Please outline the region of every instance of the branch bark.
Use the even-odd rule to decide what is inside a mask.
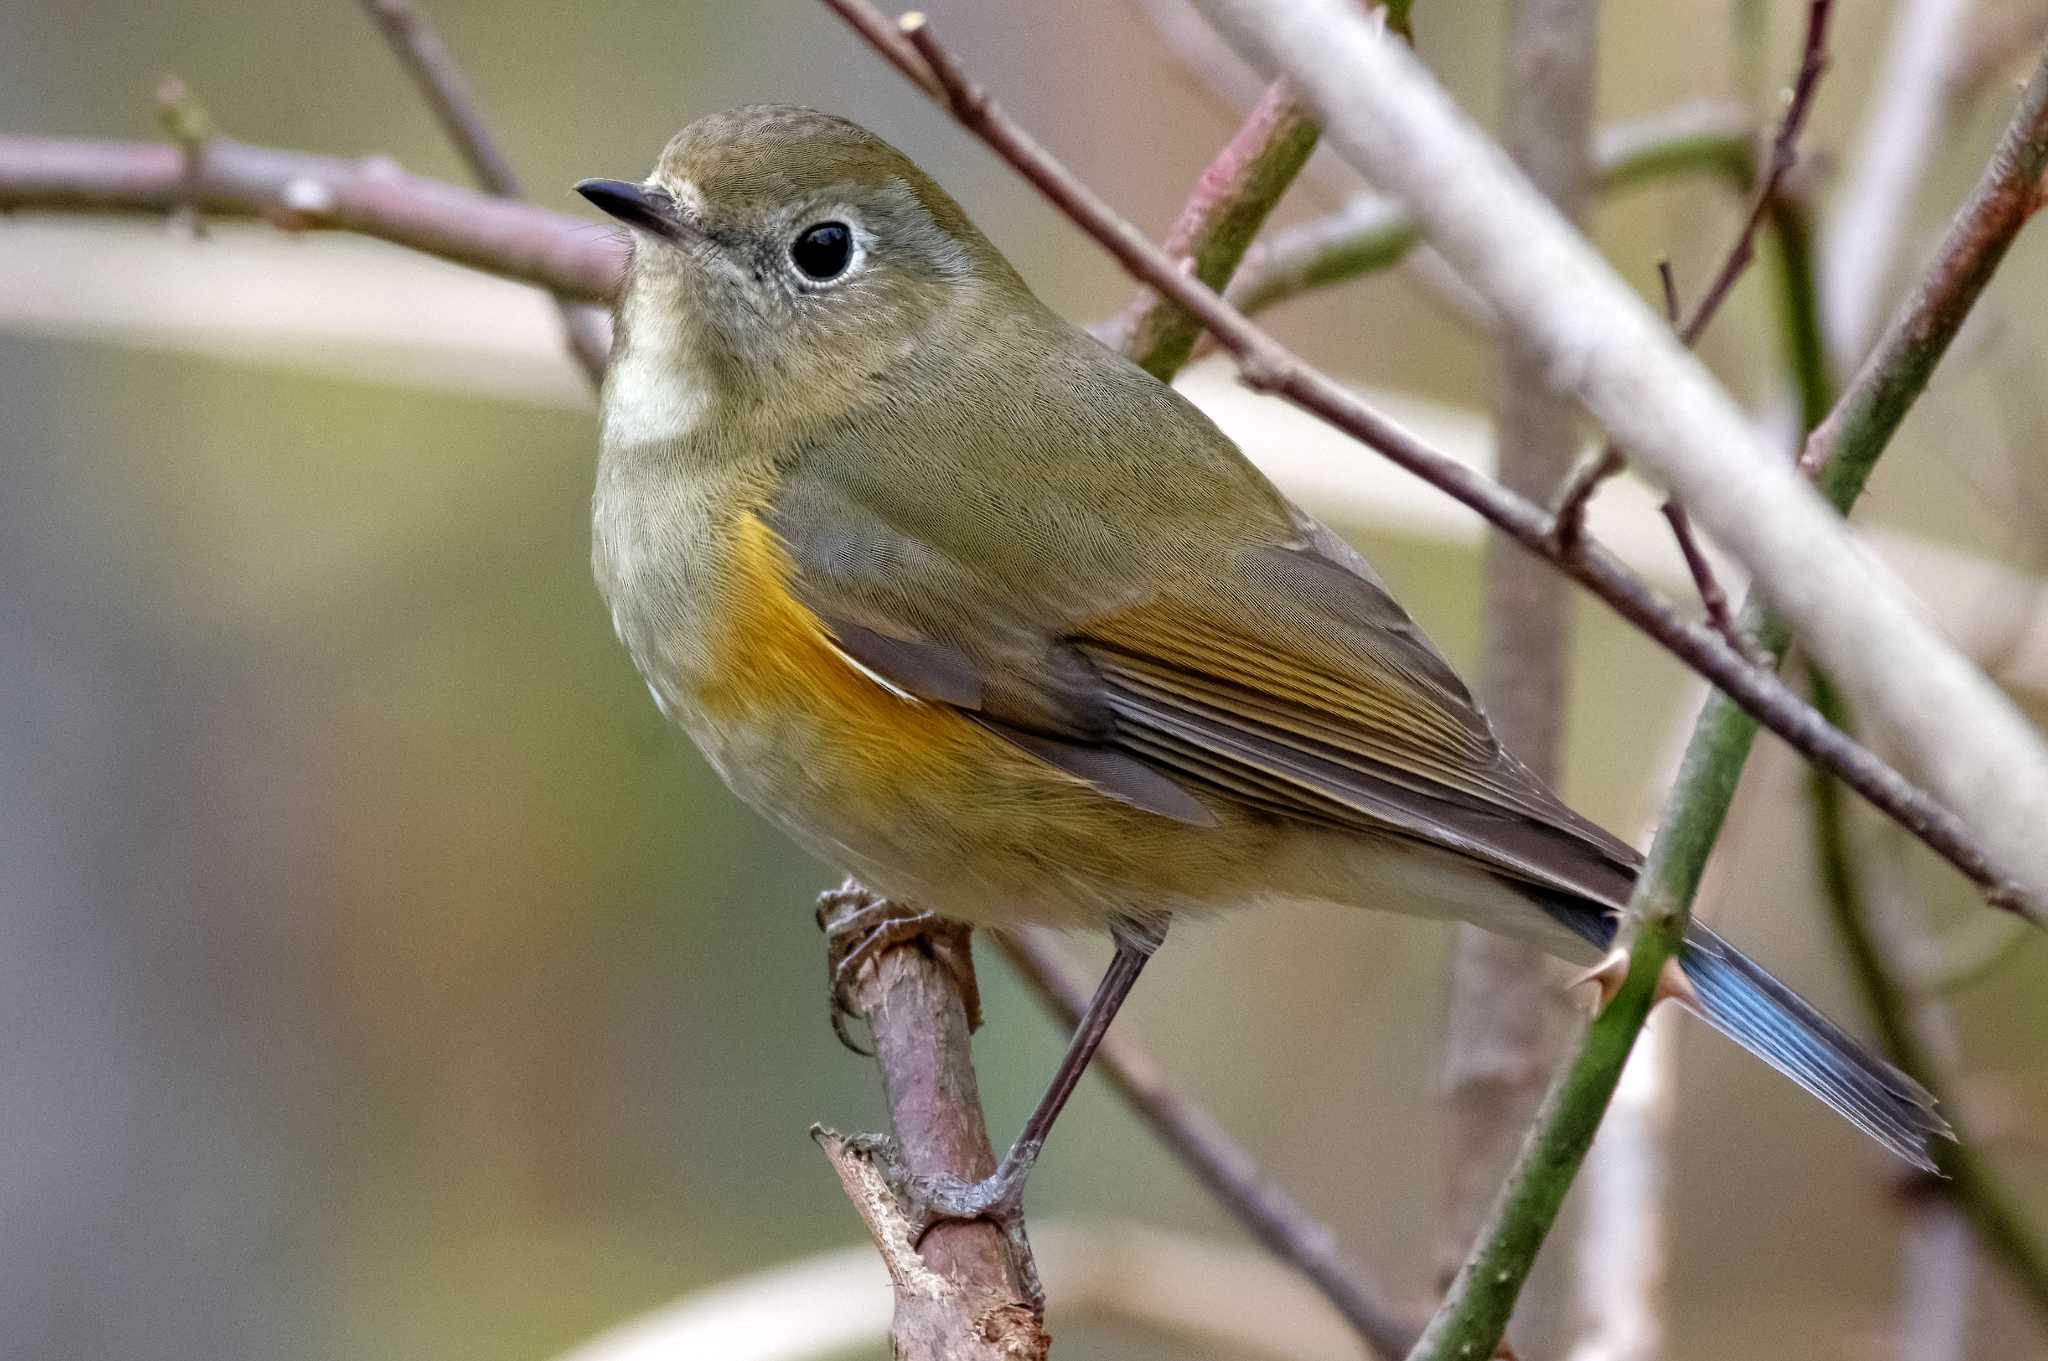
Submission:
[[[1449,1014],[1442,1073],[1449,1127],[1447,1192],[1438,1242],[1444,1284],[1466,1253],[1542,1092],[1557,1050],[1557,996],[1546,957],[1538,948],[1466,924],[1457,931],[1450,973]],[[1567,581],[1556,573],[1532,572],[1521,548],[1494,535],[1486,541],[1480,687],[1485,706],[1505,744],[1541,778],[1553,784],[1560,779],[1572,634]],[[1589,197],[1597,7],[1588,0],[1520,0],[1511,8],[1504,121],[1515,161],[1569,221],[1582,219]],[[1493,400],[1499,475],[1505,485],[1524,496],[1541,497],[1568,474],[1578,443],[1576,407],[1552,392],[1542,371],[1517,346],[1499,348]]]
[[[168,216],[187,208],[215,218],[258,220],[287,231],[345,231],[382,240],[585,302],[608,302],[617,290],[628,257],[623,237],[596,223],[405,173],[387,159],[352,160],[281,150],[214,137],[195,150],[188,167],[187,151],[172,145],[0,135],[0,211],[51,211]]]
[[[1959,809],[2001,867],[1996,895],[2048,920],[2048,851],[2038,831],[2048,820],[2048,751],[2014,706],[1930,626],[1859,548],[1835,515],[1760,445],[1741,412],[1598,258],[1523,181],[1405,50],[1336,0],[1201,0],[1201,7],[1261,67],[1291,74],[1321,115],[1327,136],[1363,173],[1405,196],[1429,229],[1432,240],[1547,367],[1553,381],[1575,393],[1751,570],[1887,740],[1904,751],[1952,809]]]
[[[993,1174],[996,1164],[980,1102],[970,1047],[973,966],[968,928],[937,922],[869,958],[860,966],[846,1001],[868,1021],[898,1150],[904,1166],[915,1175],[979,1180]],[[813,1132],[881,1253],[895,1289],[894,1354],[909,1361],[1042,1361],[1049,1347],[1036,1310],[1024,1297],[1002,1234],[994,1224],[980,1221],[940,1221],[919,1239],[886,1176],[858,1142],[821,1128]],[[857,891],[843,890],[830,898],[819,920],[829,933],[851,915],[872,910],[875,900]]]

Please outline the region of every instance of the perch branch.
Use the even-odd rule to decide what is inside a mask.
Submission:
[[[912,1174],[978,1180],[992,1174],[996,1165],[979,1097],[970,1048],[971,952],[967,928],[927,919],[920,929],[867,956],[859,965],[843,1000],[868,1021],[900,1161]],[[869,1230],[890,1272],[896,1303],[892,1334],[896,1355],[910,1361],[1041,1361],[1049,1345],[1000,1229],[985,1221],[941,1221],[916,1239],[909,1217],[866,1144],[819,1128],[812,1131]],[[830,934],[872,914],[878,901],[850,884],[821,905],[820,923]]]

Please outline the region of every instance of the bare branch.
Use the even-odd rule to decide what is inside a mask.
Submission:
[[[170,145],[0,135],[0,211],[59,210],[67,212],[169,215],[188,205],[212,217],[258,219],[288,231],[339,230],[373,237],[582,301],[607,302],[616,289],[626,262],[625,242],[609,227],[404,173],[387,159],[353,161],[251,145],[217,137],[207,141],[190,175],[184,150]]]
[[[1734,244],[1691,315],[1678,332],[1685,346],[1694,346],[1754,257],[1756,235],[1785,177],[1797,160],[1797,140],[1806,120],[1826,62],[1826,36],[1833,0],[1810,0],[1800,65],[1784,117],[1774,138],[1762,179],[1755,189],[1752,205]]]
[[[494,195],[512,200],[526,197],[516,173],[488,131],[475,95],[450,51],[430,23],[406,0],[359,0],[369,16],[375,21],[479,183]],[[558,297],[557,302],[568,346],[594,387],[601,383],[609,352],[608,324],[600,314]]]
[[[937,922],[867,956],[858,966],[846,1001],[868,1021],[900,1161],[912,1175],[980,1180],[996,1169],[971,1058],[968,994],[973,970],[967,928]],[[896,1292],[894,1353],[911,1361],[1040,1361],[1048,1345],[1002,1232],[984,1221],[939,1221],[918,1239],[910,1219],[867,1146],[818,1129],[817,1138],[887,1263]],[[823,903],[819,917],[828,934],[873,911],[876,901],[851,884]]]
[[[1759,656],[1739,628],[1730,610],[1728,599],[1693,532],[1688,514],[1678,500],[1667,498],[1661,503],[1660,512],[1666,521],[1680,550],[1699,596],[1708,624],[1733,647],[1755,663]]]
[[[1186,307],[1238,358],[1245,380],[1316,415],[1472,508],[1533,552],[1552,561],[1592,590],[1629,621],[1714,683],[1800,752],[1825,765],[1987,890],[1999,906],[2048,918],[2031,878],[2023,888],[2015,872],[1992,862],[1970,828],[1871,752],[1831,727],[1776,676],[1752,665],[1709,628],[1685,620],[1610,554],[1591,544],[1567,557],[1554,543],[1554,516],[1451,458],[1377,412],[1350,391],[1301,361],[1200,282],[1186,278],[1157,248],[1078,181],[967,80],[919,18],[911,31],[916,50],[928,60],[937,51],[947,65],[941,75],[949,108],[1108,250],[1133,274]],[[1707,420],[1732,419],[1745,447],[1752,438],[1737,413],[1717,411]],[[1834,570],[1869,574],[1860,556],[1852,570],[1830,558]],[[832,0],[835,9],[872,9],[856,0]],[[2032,854],[2012,854],[2012,861],[2031,867]]]
[[[1561,554],[1575,555],[1585,543],[1587,510],[1601,483],[1623,471],[1626,461],[1615,446],[1606,443],[1593,455],[1575,466],[1560,485],[1553,501],[1553,540]]]

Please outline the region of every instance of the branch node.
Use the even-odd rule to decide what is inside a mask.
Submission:
[[[1615,446],[1607,444],[1594,456],[1579,463],[1568,476],[1554,499],[1553,522],[1549,537],[1559,555],[1568,559],[1577,557],[1584,546],[1586,514],[1591,501],[1601,483],[1620,472],[1625,465],[1625,459]]]
[[[155,91],[156,118],[161,128],[180,152],[182,171],[181,200],[170,213],[169,225],[174,232],[196,238],[204,234],[198,203],[207,146],[218,136],[218,126],[184,81],[173,74],[162,77]]]

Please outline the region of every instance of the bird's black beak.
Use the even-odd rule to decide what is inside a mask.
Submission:
[[[587,179],[575,184],[576,191],[604,213],[630,226],[671,241],[681,241],[695,234],[684,220],[671,196],[636,183],[611,179]]]

